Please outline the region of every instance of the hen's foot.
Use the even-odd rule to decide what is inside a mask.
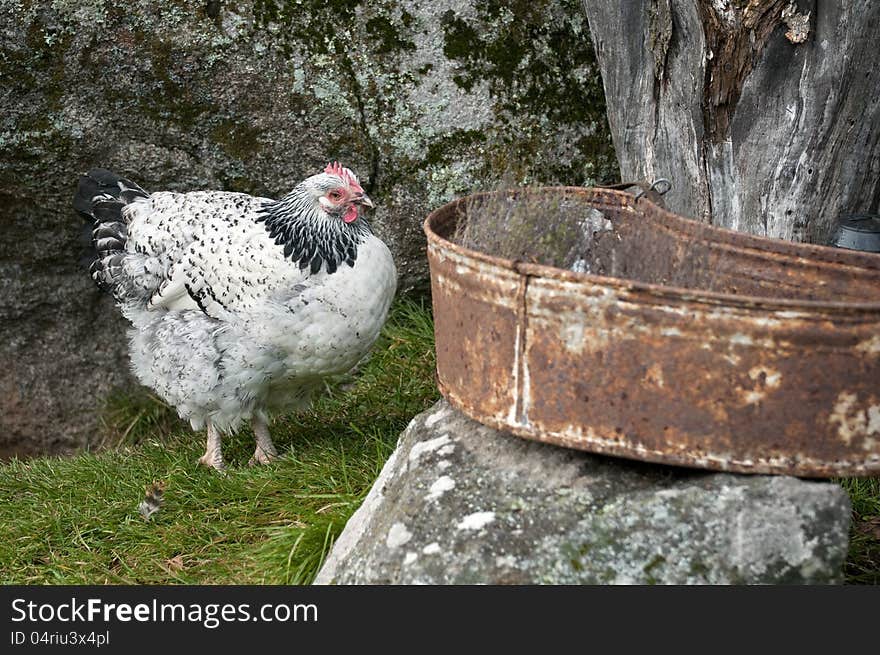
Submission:
[[[258,445],[253,455],[248,462],[249,466],[261,465],[265,465],[270,463],[278,457],[278,454],[273,444],[269,443],[267,449]]]
[[[221,472],[225,470],[225,465],[222,454],[221,443],[221,438],[219,433],[209,421],[207,427],[207,434],[206,453],[197,461],[203,465],[209,467]]]
[[[199,458],[198,463],[204,466],[220,471],[225,471],[226,466],[221,454],[220,451],[207,451],[203,456]]]
[[[252,424],[256,445],[255,453],[249,462],[249,466],[268,464],[279,456],[273,443],[265,419],[258,417],[254,417]]]

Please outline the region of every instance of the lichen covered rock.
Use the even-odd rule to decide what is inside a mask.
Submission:
[[[0,208],[6,228],[1,235],[0,362],[3,366],[0,453],[23,444],[55,450],[88,442],[94,431],[96,407],[109,389],[128,383],[123,325],[106,299],[100,298],[85,275],[82,224],[69,205],[78,175],[93,166],[109,167],[151,189],[227,189],[277,197],[335,158],[356,170],[377,207],[372,224],[394,251],[403,288],[427,288],[421,223],[429,210],[459,194],[491,186],[505,173],[518,182],[584,184],[613,176],[614,165],[604,115],[602,92],[580,3],[573,0],[545,0],[533,3],[391,0],[370,3],[330,0],[181,1],[138,0],[130,3],[60,0],[50,3],[0,0]]]
[[[840,583],[848,545],[849,499],[837,484],[784,477],[731,475],[636,463],[532,442],[482,426],[441,401],[411,422],[367,498],[342,532],[316,580],[320,584],[485,584],[687,584]]]

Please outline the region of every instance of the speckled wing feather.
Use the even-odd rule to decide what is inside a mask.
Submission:
[[[128,254],[124,266],[133,286],[148,294],[147,309],[185,310],[197,308],[213,318],[229,318],[231,313],[245,314],[281,284],[295,285],[306,277],[299,270],[285,263],[281,250],[273,247],[264,227],[256,221],[261,207],[270,200],[238,193],[222,192],[200,192],[182,193],[160,192],[126,206],[124,213],[128,223]]]

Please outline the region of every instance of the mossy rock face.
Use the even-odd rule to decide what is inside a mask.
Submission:
[[[335,0],[232,0],[112,3],[104,0],[59,0],[52,3],[0,0],[0,74],[5,92],[0,98],[0,209],[5,216],[0,266],[7,291],[0,300],[0,361],[11,373],[4,385],[2,450],[31,439],[55,450],[86,443],[94,432],[96,400],[128,380],[123,324],[85,275],[82,223],[69,206],[78,175],[94,165],[111,168],[154,190],[227,189],[277,197],[336,158],[356,170],[376,203],[373,225],[394,251],[403,290],[428,288],[421,223],[430,210],[459,195],[496,186],[503,175],[518,183],[589,184],[616,175],[599,79],[580,2],[570,0],[523,3],[393,0],[366,3]]]

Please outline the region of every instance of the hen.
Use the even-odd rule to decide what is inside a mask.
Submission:
[[[132,325],[129,333],[131,366],[137,378],[172,406],[197,430],[207,427],[207,447],[200,463],[222,470],[221,435],[233,433],[247,420],[252,424],[257,446],[251,463],[268,463],[277,453],[267,427],[272,413],[306,407],[327,376],[348,371],[365,355],[378,336],[396,289],[396,271],[389,248],[373,234],[361,212],[372,204],[352,171],[336,163],[306,179],[280,200],[216,191],[148,193],[136,184],[109,171],[97,168],[81,177],[73,206],[94,221],[92,240],[97,254],[89,270],[98,287],[112,292],[119,308]]]

